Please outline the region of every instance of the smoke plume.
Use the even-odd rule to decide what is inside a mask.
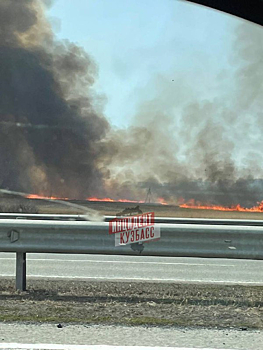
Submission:
[[[56,41],[49,25],[45,18],[44,13],[47,2],[42,2],[35,0],[2,0],[0,4],[0,159],[0,187],[26,192],[69,197],[81,197],[95,194],[102,186],[103,182],[101,174],[96,166],[96,161],[99,155],[95,145],[105,134],[109,126],[105,118],[93,108],[94,100],[92,86],[97,73],[97,69],[95,64],[83,49],[67,41]]]
[[[154,199],[161,197],[172,203],[179,203],[181,198],[226,205],[239,204],[250,206],[263,199],[262,139],[263,135],[263,29],[247,22],[238,26],[234,34],[232,55],[228,58],[232,67],[218,80],[219,92],[216,96],[196,98],[192,81],[175,69],[173,77],[156,76],[148,85],[156,86],[155,96],[151,98],[145,97],[140,105],[130,127],[122,130],[111,128],[98,106],[100,99],[94,92],[92,87],[97,75],[97,65],[82,48],[67,41],[58,41],[53,34],[49,23],[45,17],[45,9],[51,2],[46,0],[1,0],[0,6],[0,187],[18,191],[73,198],[100,197],[127,198],[133,200],[144,200],[149,187]]]
[[[158,87],[155,97],[141,104],[133,122],[133,127],[123,130],[111,130],[105,143],[103,163],[107,162],[110,175],[106,183],[108,190],[116,196],[125,197],[128,193],[131,199],[142,198],[142,194],[146,195],[148,187],[156,197],[163,197],[167,202],[181,203],[183,198],[187,200],[194,199],[199,202],[226,205],[240,205],[250,206],[263,199],[262,141],[263,137],[262,109],[263,105],[263,31],[261,27],[248,23],[243,23],[237,27],[233,37],[233,48],[229,61],[231,65],[223,80],[218,79],[220,93],[214,97],[194,99],[191,89],[191,82],[183,85],[180,71],[174,73],[172,81],[170,77],[158,77],[150,84]]]

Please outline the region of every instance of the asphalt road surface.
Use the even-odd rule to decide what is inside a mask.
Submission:
[[[27,254],[27,277],[36,278],[77,279],[82,279],[120,281],[141,281],[211,283],[250,284],[263,285],[263,261],[255,260],[210,259],[200,258],[178,258],[135,256],[78,255],[56,254]],[[15,253],[0,253],[0,276],[5,277],[10,277],[15,276]]]
[[[28,324],[8,324],[0,323],[0,349],[8,349],[8,343],[37,344],[53,344],[53,349],[60,348],[54,344],[100,345],[101,344],[113,346],[124,346],[173,347],[167,349],[183,348],[214,349],[231,349],[262,350],[263,338],[263,333],[257,330],[251,331],[245,331],[230,329],[226,329],[222,330],[197,328],[198,329],[167,327],[146,327],[138,326],[134,327],[112,326],[90,325],[64,325],[59,329],[56,324],[44,324],[40,325]],[[42,347],[35,345],[26,349],[48,349],[52,347],[46,346]]]

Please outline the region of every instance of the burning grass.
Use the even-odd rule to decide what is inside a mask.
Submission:
[[[145,203],[142,201],[132,201],[124,199],[115,200],[111,198],[98,198],[92,197],[87,200],[77,200],[65,198],[49,197],[31,194],[24,198],[20,198],[17,196],[0,196],[0,212],[12,212],[50,214],[83,214],[83,209],[82,211],[75,207],[70,207],[69,203],[80,205],[85,208],[93,209],[99,212],[103,215],[110,215],[114,216],[118,213],[128,208],[139,207],[142,212],[154,212],[155,216],[164,217],[199,218],[224,219],[246,219],[263,220],[263,201],[256,206],[249,208],[245,208],[239,205],[227,207],[209,204],[204,204],[192,200],[185,202],[182,198],[179,205],[169,205],[163,198],[159,198],[158,203]],[[60,202],[64,201],[69,205],[65,206]]]
[[[163,198],[158,198],[156,203],[152,203],[156,208],[157,205],[162,206],[177,207],[186,209],[207,210],[229,212],[238,212],[259,213],[263,213],[263,201],[256,203],[258,204],[249,208],[242,206],[239,204],[227,206],[211,204],[209,203],[203,203],[199,201],[196,201],[193,199],[186,201],[182,198],[179,198],[178,205],[171,205]],[[114,199],[109,197],[101,198],[94,197],[90,197],[85,200],[80,202],[92,206],[96,203],[103,203],[107,204],[113,203],[136,204],[150,207],[151,203],[147,203],[141,200],[136,201],[127,199]],[[48,197],[35,194],[30,194],[25,197],[31,199],[37,199],[56,200],[60,200],[71,201],[67,198],[56,197],[52,196]],[[199,218],[199,215],[195,216]]]
[[[254,206],[250,208],[247,208],[243,207],[239,204],[227,207],[227,206],[208,204],[203,204],[200,202],[196,201],[193,199],[190,200],[185,203],[183,198],[178,202],[184,202],[178,206],[182,207],[181,208],[195,209],[212,210],[220,211],[224,211],[251,212],[263,212],[263,201],[259,202]]]

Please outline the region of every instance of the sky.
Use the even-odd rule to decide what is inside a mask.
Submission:
[[[189,98],[196,97],[203,99],[215,98],[218,93],[218,80],[231,66],[229,55],[231,51],[234,29],[242,20],[229,15],[200,6],[187,3],[177,0],[110,0],[55,0],[52,6],[48,11],[48,15],[56,35],[59,39],[67,39],[83,47],[96,62],[98,69],[98,78],[94,87],[95,91],[102,96],[104,103],[104,113],[113,126],[126,127],[133,123],[133,118],[141,103],[162,96],[165,85],[175,97],[175,104],[180,100],[180,87],[189,84]]]

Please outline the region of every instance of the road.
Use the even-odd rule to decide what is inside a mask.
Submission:
[[[135,327],[96,325],[62,325],[62,328],[57,328],[57,324],[46,324],[0,323],[0,349],[63,349],[85,349],[80,346],[86,344],[93,345],[84,348],[96,350],[119,350],[129,346],[126,350],[137,350],[143,346],[152,347],[175,347],[170,349],[231,349],[262,350],[263,332],[255,330],[214,329],[171,327]],[[191,258],[175,258],[132,256],[77,255],[54,254],[27,254],[27,261],[28,278],[46,278],[108,280],[138,281],[183,282],[257,284],[263,284],[263,261]],[[0,253],[0,276],[15,276],[15,253]],[[100,344],[116,346],[121,348],[93,347]],[[79,345],[74,347],[74,343]]]
[[[125,346],[137,346],[136,350],[139,350],[138,346],[142,347],[146,346],[153,347],[174,347],[166,350],[173,349],[180,347],[187,348],[210,349],[231,349],[262,350],[263,338],[263,333],[257,330],[245,331],[230,329],[221,330],[215,329],[207,329],[199,328],[195,329],[187,328],[159,327],[144,327],[140,326],[132,327],[114,326],[86,325],[63,325],[63,328],[59,329],[56,324],[42,324],[38,325],[30,324],[8,324],[0,323],[0,349],[8,349],[8,343],[37,344],[53,344],[53,349],[60,348],[54,344],[101,345],[99,344],[121,346],[123,350]],[[42,347],[36,346],[26,347],[26,349],[50,349],[51,347],[42,345]],[[87,346],[86,349],[94,349]],[[63,349],[69,349],[68,346]],[[131,347],[126,350],[132,350]],[[74,346],[70,348],[74,350]]]
[[[144,281],[167,282],[219,283],[248,284],[263,285],[263,261],[255,260],[210,259],[200,258],[178,258],[133,256],[78,255],[55,254],[27,254],[27,278],[34,278],[78,279],[122,281]],[[5,277],[10,277],[15,276],[15,253],[0,253],[0,276]]]

